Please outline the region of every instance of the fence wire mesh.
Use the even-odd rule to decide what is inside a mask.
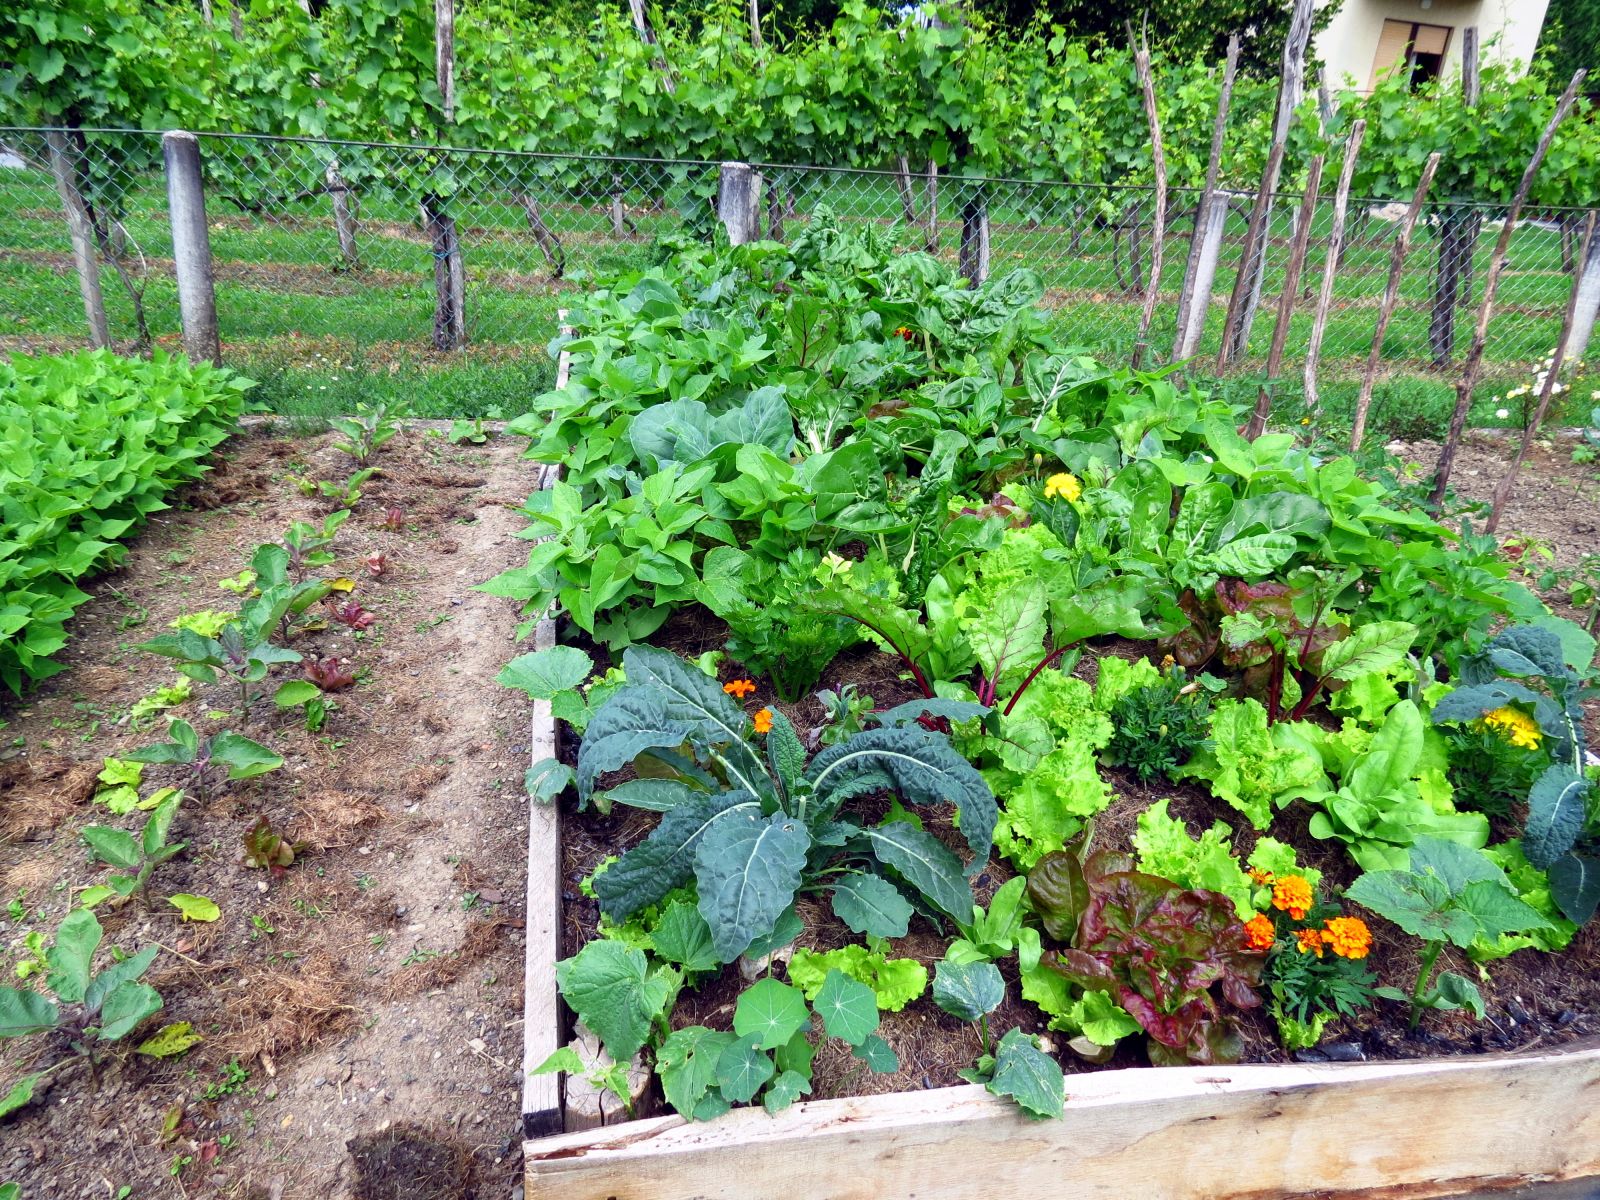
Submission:
[[[436,337],[441,247],[459,247],[466,355],[533,354],[553,336],[557,311],[588,276],[649,264],[657,238],[669,233],[711,234],[719,169],[717,163],[522,154],[208,133],[200,138],[219,322],[226,356],[245,356],[263,346],[339,344],[425,353]],[[925,250],[969,272],[1037,271],[1064,340],[1109,357],[1126,356],[1133,347],[1150,273],[1154,204],[1152,189],[763,164],[762,234],[782,240],[827,206],[841,222],[881,226],[905,250]],[[159,133],[69,130],[52,141],[42,129],[0,131],[0,305],[10,349],[55,349],[88,341],[62,195],[76,188],[92,221],[112,341],[122,348],[177,341],[179,325]],[[1465,356],[1502,211],[1435,204],[1420,222],[1383,352],[1389,377],[1440,377]],[[1579,212],[1529,212],[1515,232],[1488,333],[1483,387],[1497,391],[1524,380],[1554,346],[1574,276]],[[1353,201],[1322,354],[1322,377],[1331,382],[1358,378],[1369,351],[1400,207]],[[1259,306],[1243,352],[1226,367],[1250,375],[1265,364],[1301,198],[1283,194],[1273,203]],[[1176,189],[1169,197],[1167,232],[1148,362],[1170,356],[1199,194]],[[1241,259],[1252,196],[1231,195],[1198,356],[1208,373],[1216,366],[1227,303]],[[1330,197],[1316,206],[1307,254],[1290,317],[1284,376],[1298,378],[1334,219]],[[1455,301],[1441,298],[1441,263],[1455,261]]]

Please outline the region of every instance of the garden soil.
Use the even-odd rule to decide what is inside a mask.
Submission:
[[[248,722],[207,716],[234,703],[227,690],[196,685],[196,698],[175,711],[205,733],[230,726],[274,747],[286,767],[181,810],[174,832],[191,851],[156,870],[149,906],[100,907],[108,942],[132,950],[157,942],[166,948],[147,977],[167,999],[160,1021],[189,1021],[206,1041],[174,1061],[132,1055],[103,1064],[95,1086],[80,1067],[56,1073],[35,1104],[8,1122],[0,1139],[0,1180],[18,1181],[26,1197],[412,1198],[506,1197],[519,1180],[526,810],[521,781],[527,763],[529,703],[491,681],[518,647],[516,605],[471,589],[485,578],[526,559],[518,508],[537,479],[517,439],[456,447],[436,435],[409,430],[380,450],[358,506],[338,535],[331,573],[356,579],[354,599],[378,618],[360,637],[338,623],[295,637],[295,649],[347,663],[358,680],[315,735],[266,699],[255,703]],[[233,438],[214,472],[154,518],[120,569],[94,580],[63,659],[71,666],[22,702],[0,706],[0,937],[14,959],[26,929],[52,930],[76,889],[100,880],[76,832],[84,824],[118,822],[91,801],[101,758],[161,740],[159,718],[132,727],[132,702],[177,678],[170,662],[130,649],[186,612],[237,605],[216,581],[239,572],[257,543],[278,538],[292,519],[320,520],[325,508],[297,493],[288,474],[342,481],[356,466],[329,438],[263,433]],[[245,868],[240,839],[259,816],[302,849],[288,870],[270,873]],[[59,1058],[64,1048],[37,1038],[0,1058],[0,1087]],[[183,923],[164,897],[177,891],[212,897],[223,913],[215,924]],[[374,578],[367,557],[382,553],[386,570]]]

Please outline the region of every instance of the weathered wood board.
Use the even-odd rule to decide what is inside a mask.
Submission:
[[[1065,1119],[1037,1123],[975,1086],[801,1104],[775,1118],[749,1108],[704,1125],[660,1117],[525,1143],[527,1200],[980,1200],[1001,1194],[1062,1200],[1244,1200],[1314,1196],[1321,1200],[1438,1197],[1600,1175],[1600,1047],[1591,1043],[1557,1053],[1397,1063],[1128,1069],[1070,1076]]]

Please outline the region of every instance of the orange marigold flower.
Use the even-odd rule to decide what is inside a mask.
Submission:
[[[1264,914],[1258,914],[1244,925],[1246,936],[1246,948],[1253,951],[1269,951],[1275,943],[1275,931],[1271,920]]]
[[[1274,875],[1270,872],[1260,868],[1251,868],[1248,873],[1252,881],[1258,886],[1270,885],[1274,880]]]
[[[895,334],[904,340],[909,342],[915,340],[917,336],[916,331],[910,327],[902,325],[894,330]]]
[[[1366,957],[1370,951],[1372,943],[1372,934],[1365,922],[1358,917],[1333,917],[1326,921],[1323,932],[1323,941],[1336,955],[1351,959],[1360,959]]]
[[[1293,875],[1287,875],[1273,881],[1272,907],[1288,912],[1291,917],[1297,920],[1303,919],[1313,904],[1311,889],[1304,877]]]
[[[757,690],[753,681],[748,679],[737,679],[724,684],[722,689],[725,693],[742,700]]]
[[[1299,930],[1294,933],[1301,953],[1313,953],[1319,958],[1323,956],[1325,944],[1325,937],[1322,930],[1312,928]]]
[[[753,715],[754,731],[758,734],[765,734],[771,731],[773,720],[773,714],[771,709],[763,708]]]

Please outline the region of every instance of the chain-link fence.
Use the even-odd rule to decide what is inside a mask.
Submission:
[[[423,352],[441,341],[442,290],[460,296],[455,337],[468,356],[535,352],[552,336],[563,297],[590,275],[649,263],[657,237],[676,230],[707,237],[713,228],[719,166],[704,162],[538,155],[436,147],[200,134],[218,320],[226,357],[266,345],[339,343]],[[1040,274],[1063,339],[1109,356],[1126,356],[1133,347],[1150,272],[1154,201],[1152,189],[760,164],[762,234],[782,240],[825,205],[843,222],[880,225],[906,250],[928,250],[973,275],[1025,267]],[[7,318],[2,344],[13,349],[59,348],[89,340],[67,219],[77,196],[98,262],[110,341],[121,347],[178,340],[179,322],[160,135],[152,132],[0,130],[0,312]],[[1418,227],[1383,352],[1389,376],[1433,377],[1465,356],[1502,212],[1491,208],[1433,206]],[[1554,346],[1575,277],[1579,212],[1527,212],[1515,233],[1488,334],[1484,388],[1499,391],[1525,379]],[[1331,382],[1356,379],[1366,360],[1388,271],[1399,206],[1353,202],[1321,356],[1323,377]],[[1242,353],[1225,365],[1228,372],[1258,373],[1267,357],[1301,199],[1284,194],[1271,209],[1260,303]],[[1171,196],[1149,362],[1170,356],[1200,194],[1176,189]],[[1230,195],[1198,358],[1214,372],[1228,303],[1243,249],[1252,196]],[[1295,377],[1307,340],[1333,220],[1330,199],[1317,206],[1290,321],[1284,374]]]

